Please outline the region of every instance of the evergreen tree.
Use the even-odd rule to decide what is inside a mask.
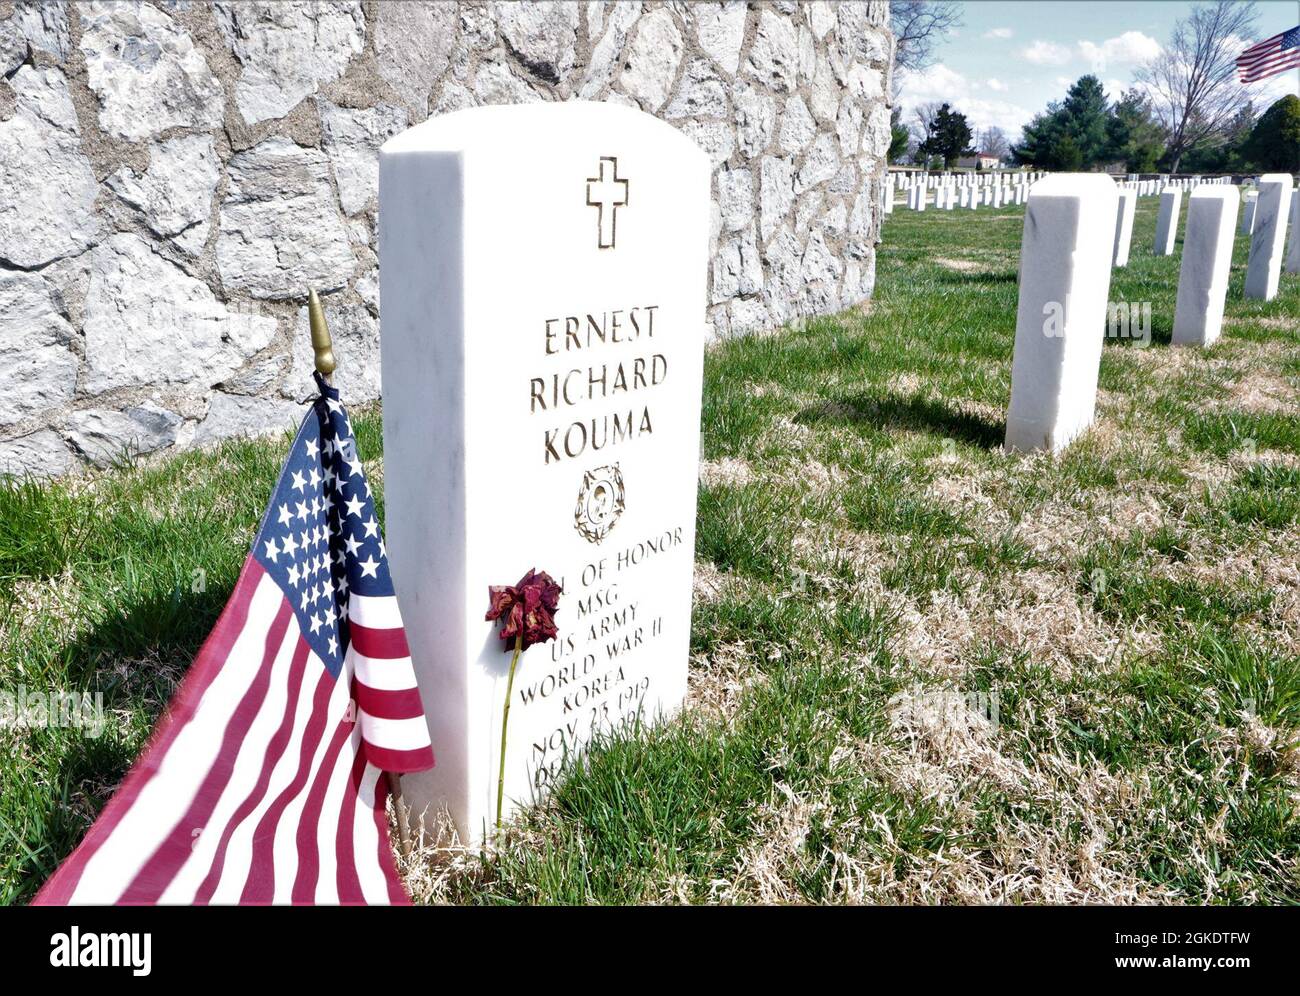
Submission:
[[[1165,149],[1165,132],[1155,118],[1148,98],[1138,89],[1130,89],[1117,101],[1107,122],[1107,160],[1124,163],[1127,172],[1154,172]]]
[[[1083,153],[1073,136],[1068,134],[1061,134],[1055,142],[1051,150],[1051,155],[1055,163],[1054,169],[1070,172],[1081,170],[1084,162]]]
[[[1108,150],[1107,132],[1108,112],[1107,103],[1101,83],[1095,76],[1085,75],[1072,85],[1063,101],[1049,103],[1046,114],[1038,114],[1023,130],[1021,142],[1012,149],[1012,154],[1018,164],[1030,164],[1049,169],[1072,170],[1094,168],[1105,160]]]
[[[942,103],[928,122],[926,139],[918,147],[918,154],[927,157],[933,157],[942,161],[944,166],[951,166],[960,156],[973,154],[975,150],[971,147],[972,131],[964,115],[952,109],[948,103]]]
[[[1012,147],[1011,152],[1016,163],[1022,165],[1034,165],[1044,168],[1055,168],[1054,162],[1051,158],[1051,150],[1060,134],[1059,103],[1051,101],[1045,114],[1039,113],[1023,128],[1020,142]]]
[[[1102,162],[1106,156],[1108,108],[1103,86],[1097,77],[1089,74],[1082,77],[1072,85],[1061,108],[1063,117],[1062,130],[1077,145],[1081,158],[1081,168],[1091,168]]]

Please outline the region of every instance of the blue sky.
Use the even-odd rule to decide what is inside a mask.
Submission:
[[[1164,2],[1116,2],[1068,0],[1006,2],[1002,0],[965,2],[963,23],[935,49],[935,64],[922,73],[904,77],[898,103],[904,107],[904,120],[910,123],[912,110],[918,103],[947,100],[965,113],[977,132],[988,126],[1000,126],[1014,143],[1023,125],[1050,101],[1062,98],[1072,81],[1091,71],[1101,78],[1112,98],[1131,83],[1135,68],[1166,44],[1176,21],[1190,12],[1191,3],[1168,0]],[[1257,1],[1259,41],[1300,23],[1300,5],[1293,0]],[[1300,94],[1300,71],[1294,71],[1253,86],[1260,111],[1286,92]]]

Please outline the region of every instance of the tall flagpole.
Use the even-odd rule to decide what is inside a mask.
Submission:
[[[319,297],[314,289],[309,289],[308,296],[309,325],[314,355],[315,367],[327,384],[332,384],[332,377],[338,366],[332,347],[332,340]],[[408,857],[411,852],[411,844],[408,813],[402,795],[400,775],[390,771],[384,773],[390,793],[393,797],[397,818],[400,842],[403,855]]]

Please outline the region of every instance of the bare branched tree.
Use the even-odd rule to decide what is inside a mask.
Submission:
[[[917,71],[925,68],[933,62],[933,53],[936,46],[951,29],[960,25],[962,16],[961,4],[950,0],[890,0],[889,6],[891,27],[896,39],[895,70]]]
[[[1172,171],[1177,172],[1181,158],[1190,148],[1223,132],[1250,99],[1251,92],[1236,79],[1235,60],[1253,37],[1257,14],[1254,2],[1217,1],[1193,7],[1190,15],[1177,21],[1169,44],[1158,56],[1137,71],[1134,78],[1147,89],[1159,122],[1170,134],[1167,147]]]
[[[978,149],[985,154],[996,157],[1000,160],[1006,160],[1010,153],[1009,143],[1002,129],[992,125],[981,132],[978,139]]]
[[[913,118],[910,129],[918,144],[922,144],[928,141],[932,137],[933,123],[942,104],[938,101],[931,101],[917,105],[913,110]]]

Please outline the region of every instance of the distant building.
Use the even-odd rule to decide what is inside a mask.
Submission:
[[[970,169],[990,169],[997,168],[1000,164],[1000,159],[996,156],[977,151],[971,156],[958,158],[955,165],[959,168]]]

